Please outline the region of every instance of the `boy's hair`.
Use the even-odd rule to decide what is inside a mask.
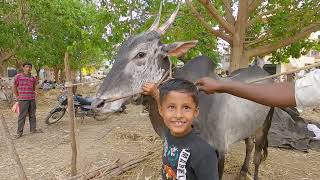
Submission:
[[[187,93],[191,95],[196,106],[198,106],[198,90],[196,86],[191,82],[186,80],[180,79],[170,79],[160,86],[159,89],[160,93],[159,94],[160,103],[161,105],[164,99],[171,91],[175,91],[183,93]]]
[[[22,67],[26,67],[24,66],[29,65],[32,67],[32,64],[28,62],[26,62],[22,64]]]

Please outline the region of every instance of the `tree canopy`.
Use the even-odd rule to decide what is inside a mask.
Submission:
[[[320,6],[318,0],[308,0],[304,1],[288,0],[210,0],[200,0],[196,1],[186,0],[187,3],[191,10],[202,23],[205,28],[215,36],[221,38],[229,44],[231,49],[231,69],[236,69],[247,66],[250,59],[257,56],[262,56],[273,53],[273,62],[280,62],[285,61],[287,57],[291,56],[296,57],[305,52],[315,44],[306,39],[311,33],[320,29]],[[207,13],[201,13],[194,5],[202,4],[202,9],[206,9]],[[211,18],[205,18],[208,13]],[[212,23],[218,23],[218,26]]]
[[[57,68],[62,68],[63,64],[63,56],[65,52],[71,53],[71,64],[73,69],[77,69],[83,66],[93,64],[101,64],[103,58],[102,54],[107,45],[109,45],[103,37],[105,30],[105,26],[113,20],[112,15],[108,10],[101,8],[97,8],[95,4],[89,2],[75,1],[77,0],[66,1],[31,0],[23,3],[7,1],[5,3],[6,7],[1,10],[1,29],[4,29],[0,35],[2,59],[4,59],[4,55],[12,52],[16,58],[25,61],[31,61],[37,69],[45,66]],[[3,17],[5,13],[9,17]]]
[[[110,1],[104,0],[68,0],[54,1],[44,0],[16,1],[6,0],[1,4],[0,13],[0,75],[2,64],[18,64],[23,61],[31,61],[36,69],[47,67],[57,69],[63,69],[63,58],[65,51],[70,54],[72,68],[77,69],[89,65],[101,65],[105,59],[112,60],[117,48],[128,36],[147,30],[154,20],[160,6],[161,0],[150,1],[146,0],[114,0]],[[174,24],[162,39],[166,44],[175,41],[199,40],[198,45],[189,52],[182,60],[186,60],[197,55],[203,54],[209,56],[212,60],[218,61],[217,43],[216,36],[230,44],[231,51],[231,64],[233,69],[246,66],[251,58],[268,54],[273,54],[271,61],[276,62],[283,62],[289,57],[298,57],[315,46],[315,42],[306,39],[310,33],[319,30],[320,26],[319,3],[315,0],[302,1],[286,0],[245,0],[241,1],[231,0],[204,0],[192,1],[188,0],[182,4],[179,13]],[[172,1],[164,1],[161,22],[166,21],[176,7],[177,3]]]

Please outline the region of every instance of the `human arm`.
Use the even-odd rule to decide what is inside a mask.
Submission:
[[[18,94],[18,87],[17,89],[18,85],[18,82],[16,78],[15,76],[13,86],[13,93],[17,99],[19,95]]]
[[[295,87],[293,83],[283,82],[285,83],[265,84],[248,84],[234,81],[222,82],[224,81],[215,80],[211,78],[206,77],[197,81],[196,84],[200,90],[204,91],[208,94],[216,92],[223,93],[227,93],[259,103],[264,105],[276,107],[291,107],[296,106],[295,95]]]
[[[38,91],[36,90],[38,89],[37,85],[38,87],[37,82],[38,82],[36,78],[34,78],[33,90],[35,94],[36,99],[38,95]]]

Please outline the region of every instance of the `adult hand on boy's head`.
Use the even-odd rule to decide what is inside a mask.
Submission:
[[[212,94],[212,93],[221,91],[221,87],[222,83],[219,81],[212,78],[207,77],[203,77],[205,78],[202,78],[196,81],[195,84],[198,88],[199,91],[203,91],[208,94]]]
[[[145,84],[144,84],[142,88],[143,92],[142,94],[146,95],[150,95],[151,96],[156,97],[158,93],[158,89],[156,84],[154,83],[147,83]]]

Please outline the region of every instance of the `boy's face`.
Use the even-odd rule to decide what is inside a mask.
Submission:
[[[169,128],[172,135],[178,137],[182,137],[189,133],[192,129],[191,124],[192,126],[193,119],[197,117],[199,113],[198,107],[196,105],[191,95],[190,94],[176,91],[172,91],[166,96],[165,96],[160,106],[159,110],[162,117],[166,126]]]

